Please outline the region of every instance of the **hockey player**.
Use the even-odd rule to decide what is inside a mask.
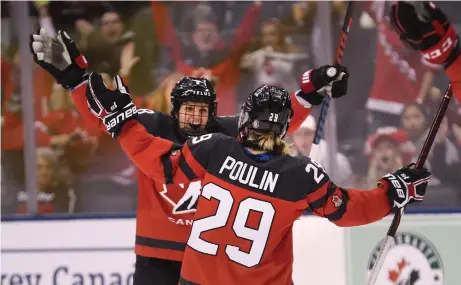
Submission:
[[[438,8],[431,2],[423,2],[423,11],[422,15],[418,15],[415,8],[411,3],[403,1],[398,1],[397,4],[392,4],[390,16],[391,22],[396,32],[400,35],[400,39],[412,49],[420,51],[423,56],[429,63],[443,66],[446,74],[452,83],[453,93],[458,102],[461,102],[461,46],[459,38],[450,22],[442,10]]]
[[[287,146],[283,139],[289,126],[293,112],[291,99],[286,90],[264,85],[251,93],[242,107],[238,127],[238,139],[220,134],[208,134],[188,140],[182,147],[171,142],[149,134],[138,120],[129,94],[118,76],[118,89],[114,91],[106,89],[100,75],[92,73],[86,94],[94,113],[105,123],[111,123],[111,131],[118,140],[126,153],[146,175],[162,183],[171,179],[176,183],[186,183],[198,179],[202,181],[203,187],[183,260],[179,284],[221,285],[242,284],[292,284],[292,268],[293,258],[292,229],[294,221],[307,210],[327,219],[339,226],[359,226],[380,220],[391,212],[415,201],[422,201],[431,175],[426,169],[409,166],[388,174],[379,180],[376,188],[366,191],[341,188],[333,183],[321,165],[307,157],[295,158],[288,155]],[[110,112],[110,107],[116,103],[122,111]],[[127,110],[131,110],[129,117]]]
[[[179,273],[183,254],[191,227],[196,201],[200,192],[200,183],[171,184],[171,179],[158,183],[139,171],[138,182],[138,202],[135,252],[137,256],[134,278],[134,285],[149,285],[153,284],[164,285],[176,285],[179,279]],[[216,117],[216,95],[210,83],[206,79],[185,77],[177,83],[172,92],[172,111],[170,115],[143,109],[136,112],[138,120],[150,134],[182,144],[187,138],[212,132],[225,134],[237,138],[238,117]],[[43,28],[39,33],[31,36],[31,48],[36,62],[56,78],[62,86],[73,91],[73,99],[80,113],[88,124],[106,129],[112,132],[112,121],[104,124],[91,114],[85,95],[88,75],[86,71],[87,65],[85,58],[78,50],[75,44],[65,32],[58,32],[58,39],[51,39]],[[288,132],[294,131],[311,112],[311,105],[321,104],[324,95],[339,97],[345,94],[348,72],[342,67],[325,66],[307,72],[302,76],[301,90],[293,96],[294,116]],[[123,102],[115,102],[112,112],[124,106]],[[128,92],[128,88],[124,87],[123,92]]]

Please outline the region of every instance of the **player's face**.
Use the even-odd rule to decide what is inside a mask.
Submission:
[[[203,132],[208,121],[209,113],[209,104],[202,102],[197,102],[187,101],[182,104],[179,110],[178,119],[180,128],[188,133],[198,133]]]
[[[298,129],[293,135],[293,142],[297,151],[298,151],[303,155],[309,155],[313,140],[314,139],[315,131],[309,129],[303,128],[305,129]]]
[[[51,164],[49,160],[43,157],[38,157],[37,160],[37,182],[39,187],[42,188],[46,187],[52,184],[54,175],[54,172]]]
[[[425,117],[423,113],[415,106],[409,106],[402,115],[401,120],[403,128],[405,129],[411,138],[418,138],[425,130]]]

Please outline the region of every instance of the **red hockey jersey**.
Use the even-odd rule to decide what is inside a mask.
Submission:
[[[307,210],[317,215],[328,219],[339,226],[357,226],[377,221],[390,213],[391,208],[387,198],[387,188],[378,188],[368,191],[340,188],[331,181],[321,165],[308,158],[296,158],[285,155],[275,155],[268,161],[259,161],[248,155],[242,145],[236,139],[219,134],[209,134],[189,140],[181,150],[171,142],[151,135],[135,119],[126,124],[118,139],[123,149],[145,174],[160,182],[172,179],[176,183],[185,183],[196,180],[202,180],[203,187],[198,201],[197,211],[185,252],[181,272],[180,284],[198,284],[202,285],[263,284],[271,285],[292,284],[292,270],[293,256],[292,229],[294,221]]]

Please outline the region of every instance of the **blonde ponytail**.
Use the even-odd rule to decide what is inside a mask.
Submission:
[[[248,141],[258,145],[260,149],[266,151],[271,152],[275,150],[276,149],[280,149],[282,154],[286,155],[290,155],[290,148],[288,144],[283,140],[279,138],[274,139],[274,133],[270,132],[271,133],[260,133],[253,131],[250,130],[248,134],[248,138],[247,139]]]

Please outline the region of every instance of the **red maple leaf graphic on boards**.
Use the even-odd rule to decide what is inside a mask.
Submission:
[[[401,262],[398,262],[397,265],[397,270],[390,270],[389,273],[389,277],[388,275],[389,280],[393,282],[394,284],[399,279],[400,275],[405,267],[409,265],[409,264],[402,256],[402,258]]]

